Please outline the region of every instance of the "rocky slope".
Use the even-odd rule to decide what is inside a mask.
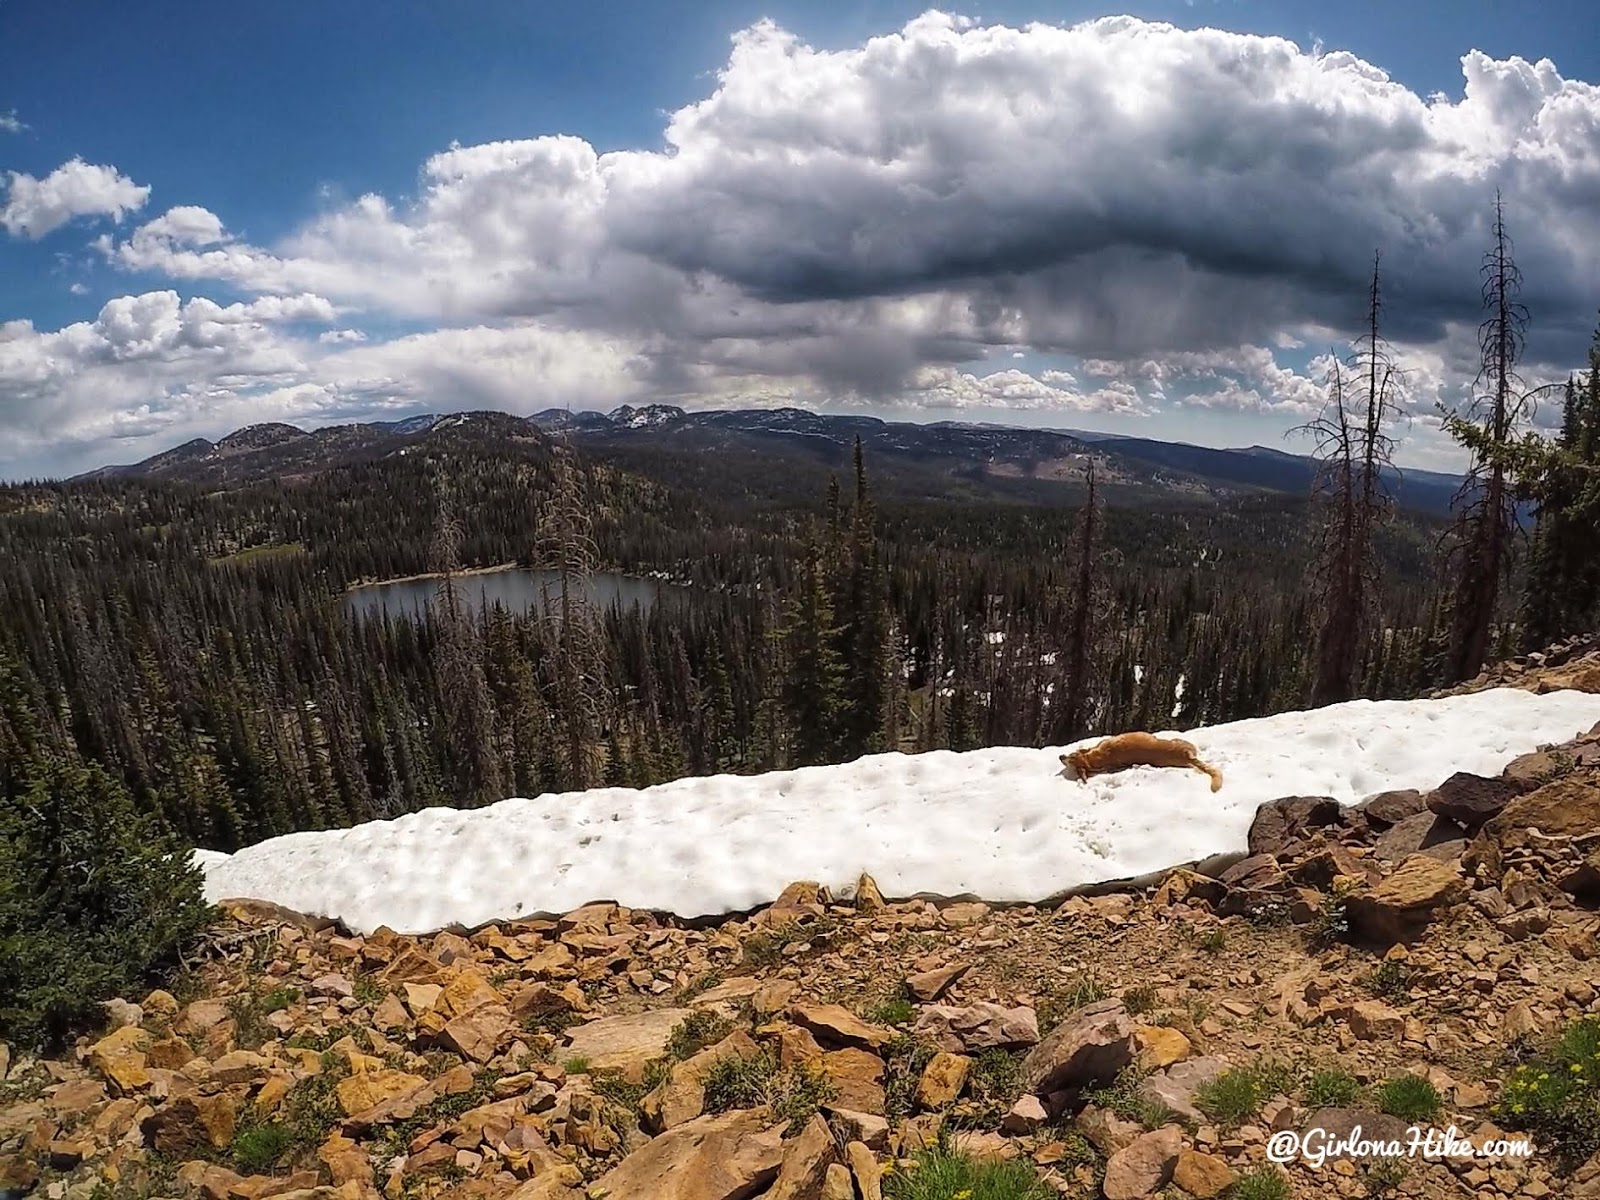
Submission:
[[[1286,798],[1259,811],[1243,858],[1211,875],[1182,869],[1132,891],[1070,898],[1054,909],[884,901],[868,879],[848,906],[802,881],[754,916],[701,927],[609,905],[461,934],[355,936],[264,905],[239,901],[176,989],[111,1003],[105,1031],[41,1062],[0,1046],[0,1196],[79,1200],[161,1197],[432,1200],[873,1200],[898,1194],[924,1147],[1026,1163],[1050,1192],[1066,1196],[1600,1197],[1600,1161],[1563,1161],[1547,1146],[1528,1159],[1353,1159],[1268,1165],[1267,1141],[1277,1131],[1313,1128],[1398,1138],[1407,1125],[1448,1128],[1482,1145],[1512,1123],[1504,1085],[1531,1047],[1600,1007],[1600,728],[1574,743],[1521,757],[1495,779],[1456,775],[1430,793],[1387,793],[1349,810],[1317,797]],[[1494,683],[1600,687],[1600,649],[1575,646],[1499,674]]]

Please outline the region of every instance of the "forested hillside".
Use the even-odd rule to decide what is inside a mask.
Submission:
[[[761,770],[882,750],[1060,742],[1094,731],[1195,724],[1269,712],[1304,700],[1313,617],[1302,582],[1310,551],[1304,501],[1264,495],[1226,506],[1099,508],[1085,560],[1083,494],[1058,491],[1058,504],[873,499],[869,464],[838,463],[841,489],[820,469],[788,485],[810,502],[785,504],[728,485],[703,491],[672,455],[615,464],[473,422],[417,438],[386,458],[242,486],[109,479],[12,487],[0,494],[0,552],[12,567],[0,582],[6,744],[105,764],[187,840],[228,850],[275,833],[602,782],[642,785],[689,773]],[[339,602],[347,584],[440,569],[515,562],[667,576],[697,589],[691,606],[572,616],[434,609],[421,623],[358,617]],[[1385,535],[1383,613],[1364,649],[1363,690],[1402,695],[1432,681],[1421,653],[1429,635],[1428,546],[1436,531],[1407,520]],[[443,510],[459,534],[439,561]]]

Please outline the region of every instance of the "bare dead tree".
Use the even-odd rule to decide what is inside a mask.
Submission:
[[[1053,713],[1052,733],[1055,744],[1067,744],[1085,735],[1085,707],[1089,686],[1093,621],[1100,592],[1100,579],[1098,546],[1100,520],[1098,484],[1093,459],[1089,458],[1085,476],[1086,496],[1079,518],[1069,614],[1063,651],[1063,676],[1058,703]]]
[[[538,519],[535,557],[536,565],[555,574],[555,591],[545,588],[544,611],[550,645],[555,649],[548,662],[554,705],[565,727],[562,740],[569,787],[581,789],[592,785],[597,775],[602,722],[599,698],[605,686],[597,616],[587,595],[598,560],[585,484],[572,448],[560,437],[553,444],[551,486]]]
[[[495,740],[495,712],[483,665],[481,643],[475,623],[464,602],[457,583],[463,531],[456,512],[452,482],[440,472],[433,477],[437,509],[435,529],[430,550],[431,568],[438,574],[436,618],[440,634],[434,650],[435,666],[446,701],[444,724],[451,758],[455,762],[463,806],[476,807],[505,798],[505,768]]]
[[[1393,470],[1394,439],[1390,431],[1401,415],[1398,394],[1399,371],[1380,329],[1382,308],[1380,256],[1375,255],[1368,300],[1366,329],[1345,361],[1333,363],[1328,379],[1328,400],[1322,413],[1297,431],[1313,438],[1319,467],[1313,487],[1313,499],[1326,510],[1318,535],[1314,572],[1322,612],[1311,700],[1314,707],[1355,697],[1363,642],[1377,592],[1376,532],[1393,510],[1385,475]]]
[[[1502,198],[1496,191],[1492,243],[1481,268],[1483,305],[1489,312],[1479,327],[1480,368],[1466,412],[1445,412],[1445,428],[1472,452],[1468,473],[1452,504],[1456,514],[1450,539],[1449,560],[1454,569],[1446,674],[1451,682],[1468,679],[1480,671],[1488,655],[1499,594],[1511,562],[1518,522],[1514,447],[1519,429],[1531,415],[1537,390],[1527,391],[1515,368],[1524,348],[1529,314],[1518,298],[1523,281],[1505,225]]]

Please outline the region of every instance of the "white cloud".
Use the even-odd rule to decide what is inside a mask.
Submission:
[[[185,205],[97,245],[114,266],[263,297],[322,296],[341,322],[314,339],[275,329],[270,343],[301,364],[278,402],[316,413],[413,388],[403,370],[437,382],[436,408],[482,396],[593,385],[599,398],[1140,412],[1180,405],[1299,421],[1320,402],[1321,373],[1304,348],[1343,347],[1359,323],[1371,251],[1382,246],[1392,336],[1415,367],[1413,404],[1455,395],[1471,375],[1479,264],[1494,186],[1504,191],[1535,318],[1535,354],[1553,363],[1582,358],[1600,269],[1600,87],[1564,78],[1552,63],[1465,55],[1461,95],[1422,97],[1352,54],[1212,29],[1184,30],[1119,16],[1067,28],[986,26],[931,13],[852,49],[820,51],[765,21],[739,34],[709,94],[666,118],[663,149],[605,152],[565,135],[448,148],[425,161],[414,200],[368,195],[315,216],[272,245],[252,245],[209,209]],[[1081,380],[973,367],[991,354],[1036,352],[1071,364]],[[369,316],[439,327],[395,342],[357,342]],[[568,358],[597,353],[593,372]]]
[[[152,189],[139,185],[112,166],[89,164],[75,157],[42,179],[14,171],[6,172],[5,204],[0,207],[0,223],[12,237],[42,238],[77,217],[104,216],[120,223],[124,217],[142,208]]]
[[[6,112],[0,112],[0,133],[16,134],[24,131],[29,127],[21,121],[14,108]]]

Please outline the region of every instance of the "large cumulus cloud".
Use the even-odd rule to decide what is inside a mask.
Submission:
[[[207,208],[184,205],[98,246],[109,263],[198,287],[219,283],[252,296],[319,295],[348,310],[347,328],[289,344],[304,362],[303,395],[325,395],[352,354],[399,390],[415,342],[355,342],[364,319],[382,316],[439,326],[432,353],[493,353],[487,378],[461,363],[457,393],[499,396],[508,377],[530,385],[529,409],[580,379],[601,398],[662,397],[684,402],[760,401],[1150,412],[1180,404],[1279,415],[1291,425],[1319,402],[1317,359],[1357,329],[1373,248],[1383,248],[1390,332],[1413,367],[1418,404],[1456,395],[1470,376],[1478,274],[1495,188],[1503,192],[1535,319],[1536,365],[1557,371],[1582,360],[1600,276],[1600,87],[1564,78],[1553,63],[1465,54],[1461,95],[1423,97],[1351,54],[1305,51],[1287,40],[1110,18],[1075,26],[994,27],[933,13],[851,50],[817,51],[770,22],[740,32],[710,94],[667,118],[662,148],[599,153],[582,138],[561,135],[446,149],[424,163],[414,197],[368,196],[313,217],[275,245],[250,244]],[[1076,365],[1071,376],[983,365],[1020,348]],[[508,357],[538,346],[538,371],[508,374]],[[555,365],[601,348],[602,372]]]

